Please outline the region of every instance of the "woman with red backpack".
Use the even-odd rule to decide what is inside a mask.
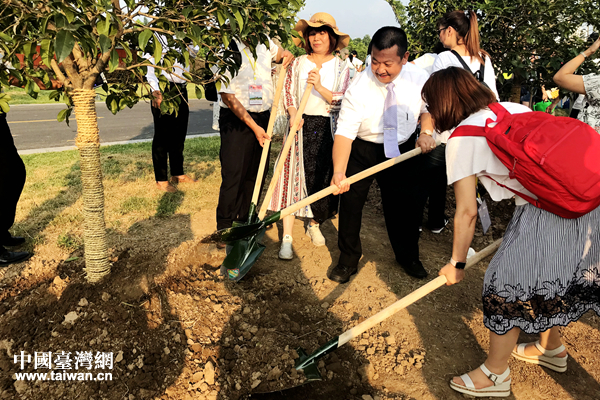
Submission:
[[[485,275],[483,287],[483,323],[490,331],[490,345],[488,357],[479,368],[451,380],[450,387],[456,391],[478,397],[505,397],[510,395],[511,380],[508,360],[510,356],[560,372],[567,370],[567,351],[562,344],[558,327],[568,325],[591,309],[600,315],[600,209],[597,202],[591,205],[592,209],[579,217],[562,217],[530,203],[542,204],[547,208],[543,198],[532,193],[533,186],[519,175],[519,165],[507,167],[496,145],[517,131],[524,135],[534,135],[533,130],[528,134],[516,123],[507,128],[503,119],[518,121],[522,126],[537,118],[556,118],[546,114],[534,113],[527,107],[517,103],[496,103],[495,95],[462,68],[450,67],[433,74],[421,90],[437,130],[453,132],[446,146],[448,184],[453,184],[456,198],[453,248],[450,260],[438,273],[447,277],[449,286],[463,280],[465,263],[477,220],[476,179],[482,183],[494,201],[514,198],[517,206],[505,233],[502,245],[490,263]],[[578,136],[575,141],[585,138],[594,140],[596,133],[577,121],[568,118]],[[540,334],[540,341],[516,346],[520,331]],[[592,174],[600,176],[598,162],[584,157]],[[502,129],[492,143],[490,134],[496,126]],[[539,137],[543,140],[548,127]],[[542,159],[541,164],[553,162]],[[479,131],[487,133],[476,136]]]

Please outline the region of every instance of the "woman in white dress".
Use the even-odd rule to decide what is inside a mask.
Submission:
[[[292,122],[295,118],[304,90],[309,83],[314,85],[303,115],[302,129],[298,131],[286,160],[269,207],[270,210],[279,211],[329,186],[333,174],[332,151],[336,120],[340,108],[344,93],[350,82],[349,71],[346,63],[333,55],[333,50],[345,48],[349,41],[349,36],[338,31],[335,20],[332,16],[326,13],[317,13],[308,21],[301,19],[294,28],[304,37],[304,47],[307,54],[295,59],[288,69],[284,87],[284,104]],[[306,232],[316,246],[325,245],[325,239],[319,229],[319,225],[337,213],[338,200],[337,196],[329,196],[301,209],[283,220],[283,238],[279,254],[279,258],[288,260],[293,258],[292,242],[292,233],[295,217],[309,218]],[[300,46],[300,39],[295,38],[296,44]]]

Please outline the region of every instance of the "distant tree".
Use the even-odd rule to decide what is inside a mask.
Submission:
[[[510,97],[517,102],[521,84],[530,80],[536,86],[549,81],[562,64],[578,54],[585,47],[583,38],[576,33],[585,22],[600,28],[600,8],[597,0],[557,0],[542,2],[535,2],[523,0],[493,0],[477,1],[453,0],[449,1],[429,0],[411,0],[406,8],[400,1],[386,0],[395,12],[396,18],[408,34],[410,46],[409,51],[414,55],[422,54],[431,50],[439,40],[436,23],[437,19],[447,11],[458,10],[474,10],[478,15],[482,48],[489,52],[496,69],[499,89],[505,86],[501,97],[505,99]],[[597,69],[597,64],[586,62],[580,72]],[[511,82],[504,86],[506,79],[503,72],[512,77]]]
[[[87,279],[95,283],[110,272],[104,215],[104,194],[100,162],[98,124],[96,115],[94,86],[102,72],[120,72],[113,85],[103,85],[107,106],[114,114],[150,96],[148,85],[143,83],[150,62],[142,56],[148,54],[155,56],[153,66],[158,74],[163,98],[160,109],[164,113],[177,111],[180,100],[176,92],[165,92],[168,85],[166,78],[159,73],[163,70],[169,70],[176,61],[192,67],[190,73],[181,73],[180,77],[197,84],[196,94],[200,99],[203,95],[202,84],[213,78],[197,69],[193,59],[193,45],[201,48],[206,68],[215,65],[232,72],[237,68],[226,48],[234,36],[246,40],[253,52],[258,42],[266,42],[266,35],[280,38],[283,43],[288,43],[296,12],[305,4],[302,0],[75,0],[68,1],[0,0],[0,49],[4,54],[4,62],[12,63],[14,70],[0,64],[0,83],[5,86],[18,81],[33,98],[39,91],[38,83],[47,88],[53,79],[59,81],[64,89],[50,93],[51,98],[64,101],[67,107],[58,114],[58,120],[66,120],[74,109],[77,122],[77,134],[76,143],[79,150],[83,190],[83,212],[85,220],[84,241]],[[163,35],[167,42],[166,50],[157,39],[157,35]],[[3,110],[9,109],[5,96],[0,101]]]
[[[368,46],[372,38],[368,35],[366,35],[362,38],[351,39],[348,46],[348,51],[356,51],[358,55],[358,58],[364,61],[367,55]]]

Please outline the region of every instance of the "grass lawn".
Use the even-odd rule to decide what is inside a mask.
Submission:
[[[184,166],[187,173],[199,180],[197,184],[180,184],[180,191],[172,194],[156,190],[151,157],[151,142],[101,147],[101,156],[105,198],[105,214],[109,244],[114,245],[126,237],[128,241],[135,240],[137,230],[145,226],[142,221],[186,215],[192,219],[201,211],[207,211],[214,215],[218,198],[218,192],[221,181],[219,155],[220,137],[190,139],[186,141],[184,154],[185,160]],[[28,238],[28,250],[50,252],[58,259],[66,259],[69,255],[82,248],[83,220],[79,156],[77,150],[27,155],[22,157],[27,168],[27,181],[18,206],[16,222],[13,228],[14,233]],[[273,163],[281,145],[281,141],[273,143],[271,162]]]

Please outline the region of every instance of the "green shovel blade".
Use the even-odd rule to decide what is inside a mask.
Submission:
[[[259,232],[248,238],[233,242],[227,255],[223,262],[222,267],[227,273],[227,277],[231,280],[237,282],[245,276],[266,248],[261,242],[266,230],[262,228]]]

